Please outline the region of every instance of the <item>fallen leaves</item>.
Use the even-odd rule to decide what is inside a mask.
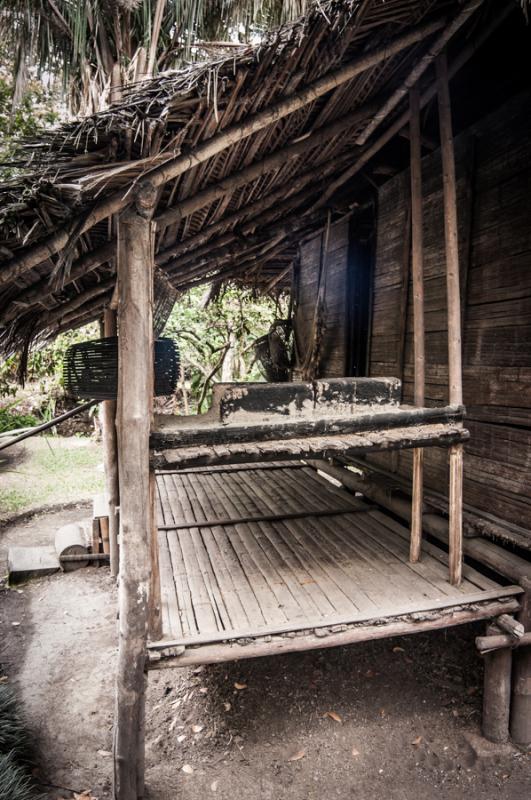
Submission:
[[[219,780],[215,780],[211,783],[210,788],[212,792],[216,792],[219,784]]]
[[[341,724],[343,720],[342,719],[342,718],[337,712],[333,711],[326,711],[324,715],[322,715],[328,717],[331,719],[336,722]]]
[[[75,800],[97,800],[97,798],[93,796],[90,790],[86,790],[80,793],[73,793],[74,799]]]
[[[419,735],[410,743],[415,746],[419,746],[421,744],[422,740],[422,736]]]
[[[392,652],[395,653],[405,652],[404,648],[403,648],[399,646],[396,646],[392,648]]]
[[[181,769],[185,774],[189,775],[193,774],[194,770],[194,769],[191,765],[187,764],[184,764]]]
[[[360,755],[359,749],[358,751],[356,747],[353,747],[351,753],[352,757],[356,758],[357,757]]]
[[[248,688],[248,685],[244,683],[235,682],[234,684],[234,688],[239,691],[240,691],[244,690]]]
[[[232,707],[230,702],[224,702],[224,710],[227,712],[231,710],[231,706]]]
[[[198,724],[194,724],[196,725],[192,725],[192,732],[195,734],[197,734],[204,730],[204,725]]]
[[[289,761],[287,762],[295,762],[300,760],[305,757],[306,754],[304,750],[299,750],[291,755],[287,760]]]

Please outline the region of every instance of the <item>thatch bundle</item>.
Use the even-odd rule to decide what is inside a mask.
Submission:
[[[313,4],[305,16],[268,34],[260,45],[233,49],[226,55],[130,86],[119,101],[100,113],[21,142],[18,178],[0,187],[0,348],[6,353],[98,318],[113,294],[117,213],[129,203],[146,180],[156,181],[158,202],[156,213],[156,263],[180,292],[204,281],[237,281],[269,293],[290,285],[294,256],[300,238],[323,227],[331,207],[333,216],[351,212],[356,181],[349,179],[371,155],[373,122],[367,143],[363,136],[375,114],[387,104],[389,120],[399,121],[407,99],[399,91],[413,68],[464,11],[459,0],[334,0]],[[362,67],[345,78],[345,70],[358,63]],[[465,5],[475,11],[481,0],[471,0]],[[328,81],[326,91],[314,92],[313,88]],[[346,186],[349,193],[348,203],[341,200]]]

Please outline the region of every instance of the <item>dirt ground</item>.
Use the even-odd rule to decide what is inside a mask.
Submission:
[[[531,796],[531,757],[511,747],[487,749],[478,738],[481,706],[482,665],[472,646],[477,627],[467,626],[448,632],[413,636],[341,648],[192,669],[156,671],[149,676],[146,737],[147,797],[151,800],[199,800],[208,797],[236,800],[313,800],[336,797],[351,800],[408,800],[436,796],[442,800],[522,800]],[[88,568],[70,574],[50,576],[0,593],[0,663],[21,697],[38,749],[47,798],[71,797],[69,790],[89,790],[99,800],[110,797],[113,676],[116,651],[116,592],[106,568]],[[0,563],[10,544],[49,544],[58,526],[87,516],[88,506],[47,514],[0,530]]]

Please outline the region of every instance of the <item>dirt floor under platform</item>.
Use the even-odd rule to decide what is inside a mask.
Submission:
[[[453,630],[334,649],[184,670],[174,669],[150,673],[147,703],[146,754],[148,799],[153,800],[199,800],[209,796],[233,800],[310,800],[324,798],[409,800],[415,798],[523,800],[531,794],[531,757],[512,748],[483,749],[478,738],[481,706],[482,665],[472,645],[479,628],[467,626]],[[116,592],[106,568],[88,568],[66,575],[54,575],[0,593],[0,663],[21,699],[40,754],[42,778],[47,790],[49,798],[72,797],[68,790],[88,790],[99,800],[110,797],[114,667],[116,652]],[[51,542],[58,526],[89,514],[87,506],[31,519],[0,531],[0,561],[9,544],[43,544]]]

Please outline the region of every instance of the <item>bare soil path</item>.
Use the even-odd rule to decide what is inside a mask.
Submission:
[[[150,674],[147,708],[146,752],[148,800],[198,800],[210,797],[226,800],[313,800],[336,797],[345,800],[410,800],[435,796],[444,800],[523,800],[531,795],[531,757],[511,748],[482,754],[473,745],[480,721],[482,667],[472,645],[478,629],[470,625],[450,632],[414,636],[335,649],[185,670],[168,670]],[[76,790],[90,789],[98,800],[110,798],[114,664],[116,649],[116,591],[105,568],[90,568],[46,578],[0,593],[0,662],[20,696],[40,752],[43,781]],[[42,544],[52,542],[56,527],[87,515],[88,506],[33,518],[0,531],[0,561],[9,544]],[[69,791],[47,787],[49,798],[72,797]]]

